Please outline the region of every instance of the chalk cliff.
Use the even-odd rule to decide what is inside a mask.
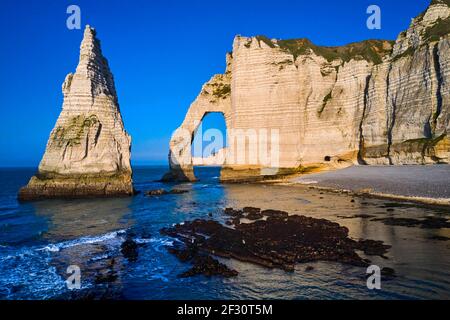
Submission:
[[[258,179],[265,176],[295,173],[314,168],[337,168],[354,164],[425,164],[450,162],[450,140],[448,134],[450,127],[449,99],[450,89],[450,0],[433,0],[425,12],[413,20],[408,30],[401,33],[396,41],[369,40],[340,47],[319,47],[306,39],[284,40],[270,39],[264,36],[250,37],[237,36],[234,40],[232,53],[227,55],[227,68],[225,74],[214,76],[203,88],[196,101],[190,106],[186,118],[171,140],[169,157],[171,172],[164,178],[179,180],[194,180],[191,152],[192,135],[204,116],[210,112],[220,112],[224,114],[229,135],[226,160],[222,173],[222,180]],[[257,158],[251,157],[251,148],[260,148],[265,143],[270,159],[262,157],[259,149]],[[254,140],[248,138],[250,130],[260,131],[267,128],[267,133]],[[237,142],[247,137],[244,149]],[[236,160],[242,152],[247,153],[242,161]],[[278,154],[276,162],[273,157]]]
[[[93,28],[86,26],[80,49],[79,63],[75,73],[68,74],[62,86],[64,97],[62,111],[50,135],[44,155],[40,163],[38,172],[19,193],[19,198],[23,200],[30,200],[42,198],[129,195],[133,194],[130,159],[131,138],[125,131],[120,111],[112,73],[109,68],[107,60],[103,57],[99,41]]]

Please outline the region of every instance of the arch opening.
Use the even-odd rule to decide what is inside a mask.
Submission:
[[[192,163],[194,168],[194,174],[196,178],[203,181],[208,180],[217,180],[220,176],[220,171],[225,162],[227,143],[227,128],[225,118],[223,112],[206,112],[203,116],[198,127],[196,129],[193,134],[191,148]]]

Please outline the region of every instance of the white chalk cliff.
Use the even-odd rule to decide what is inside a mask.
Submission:
[[[64,98],[62,111],[50,135],[44,155],[40,163],[38,173],[30,180],[29,184],[20,191],[19,198],[26,200],[56,197],[106,196],[121,195],[131,195],[133,191],[131,175],[130,155],[131,139],[125,130],[120,111],[113,77],[106,60],[102,54],[99,41],[93,28],[86,26],[80,49],[79,63],[75,73],[67,75],[62,87]]]
[[[262,129],[275,129],[280,133],[275,142],[269,133],[266,138],[268,145],[278,145],[279,157],[274,173],[287,174],[299,172],[312,168],[340,167],[355,164],[426,164],[450,162],[450,140],[448,134],[450,130],[450,0],[433,0],[427,10],[413,21],[407,31],[401,33],[396,41],[369,40],[340,47],[318,47],[306,39],[286,40],[269,39],[263,36],[253,37],[237,36],[234,40],[232,53],[227,55],[227,68],[225,74],[214,76],[203,88],[197,99],[190,107],[184,121],[171,138],[169,159],[171,170],[164,178],[176,180],[194,180],[191,146],[192,136],[204,116],[211,111],[224,113],[228,132],[232,132],[221,180],[237,180],[263,177],[272,164],[255,161],[236,162],[235,132]],[[247,148],[252,148],[252,143],[249,139]]]

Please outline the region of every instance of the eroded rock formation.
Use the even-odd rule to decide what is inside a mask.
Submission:
[[[413,20],[408,30],[401,33],[396,41],[369,40],[340,47],[318,47],[306,39],[277,40],[259,36],[250,38],[238,36],[234,40],[232,53],[227,55],[226,74],[214,76],[203,88],[197,99],[190,107],[185,120],[171,140],[169,158],[172,172],[165,177],[178,180],[193,180],[191,145],[193,135],[202,118],[209,112],[220,112],[224,113],[229,136],[225,166],[222,171],[222,181],[264,177],[264,170],[276,167],[275,174],[288,174],[314,167],[339,167],[354,164],[425,164],[450,162],[450,141],[448,135],[450,127],[449,99],[450,63],[450,0],[434,0],[425,12]],[[244,153],[253,147],[260,148],[263,141],[267,148],[277,148],[278,161],[263,161],[259,153],[256,160],[245,156],[245,162],[236,161],[236,153],[244,151],[237,149],[236,140],[250,130],[276,130],[277,136],[268,135],[256,142],[248,138]]]
[[[169,236],[179,240],[169,251],[177,256],[181,261],[189,261],[193,259],[200,253],[208,253],[218,257],[227,258],[232,258],[270,268],[278,268],[287,271],[294,271],[296,264],[318,261],[332,261],[366,268],[370,263],[358,255],[356,250],[363,251],[366,255],[384,257],[390,247],[382,242],[366,239],[354,240],[348,237],[349,229],[326,219],[318,219],[297,215],[290,215],[286,212],[275,210],[265,210],[260,213],[261,217],[250,223],[239,223],[239,216],[246,217],[256,213],[257,208],[245,213],[240,210],[228,209],[227,215],[233,210],[233,215],[237,214],[237,220],[234,224],[234,228],[227,227],[214,220],[199,220],[189,221],[160,230],[161,234]],[[193,269],[199,271],[205,268],[200,267]],[[263,215],[267,219],[262,219]],[[201,272],[191,272],[197,274]]]
[[[130,154],[131,138],[125,131],[119,108],[113,77],[106,60],[102,54],[99,41],[93,28],[86,26],[83,40],[81,44],[79,63],[75,73],[68,74],[63,84],[62,88],[64,99],[62,111],[50,136],[36,176],[32,177],[28,185],[20,190],[19,199],[28,200],[43,198],[98,196],[131,195],[133,191],[131,175]]]
[[[215,112],[222,113],[225,118],[226,126],[230,128],[231,112],[231,64],[232,58],[230,54],[227,54],[227,68],[225,74],[215,75],[204,85],[200,94],[190,107],[182,124],[174,133],[170,142],[170,151],[169,160],[171,171],[162,178],[165,180],[193,181],[195,180],[192,163],[192,154],[191,147],[193,136],[200,124],[202,120],[208,113]]]

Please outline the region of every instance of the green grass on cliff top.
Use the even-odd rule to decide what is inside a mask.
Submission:
[[[430,4],[430,5],[441,4],[445,4],[449,6],[450,6],[450,0],[432,0]]]
[[[307,53],[307,51],[312,50],[317,55],[322,56],[330,62],[337,59],[341,59],[345,62],[352,60],[365,60],[377,64],[381,63],[383,57],[391,53],[394,41],[380,40],[369,40],[336,47],[318,46],[312,43],[310,40],[304,38],[302,39],[282,40],[278,40],[277,43],[281,49],[291,53],[296,58]],[[274,49],[275,46],[270,39],[264,36],[257,36],[256,38]]]

